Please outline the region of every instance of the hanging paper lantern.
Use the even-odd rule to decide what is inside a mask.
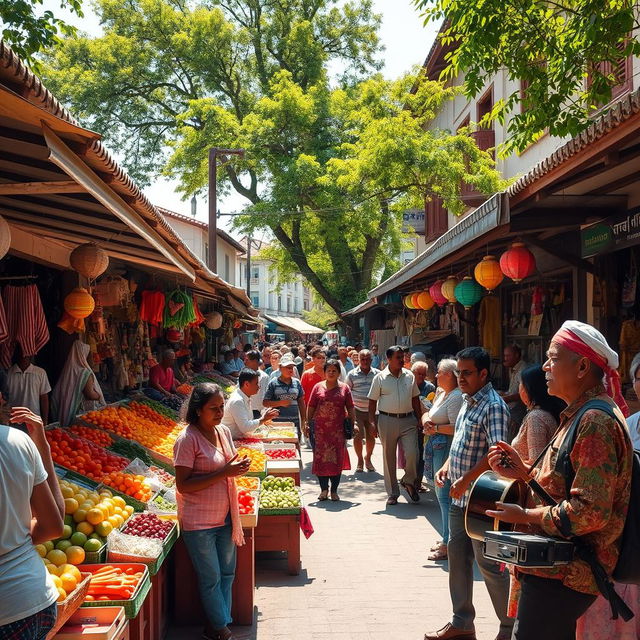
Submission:
[[[7,254],[11,243],[11,232],[8,223],[0,215],[0,260]]]
[[[404,297],[403,302],[405,307],[409,309],[413,309],[415,308],[412,303],[412,294],[408,294],[408,295]]]
[[[76,319],[83,319],[89,316],[93,311],[95,307],[95,303],[94,299],[85,288],[76,288],[64,298],[64,308],[68,315]]]
[[[109,263],[109,258],[107,253],[94,242],[89,242],[78,246],[72,251],[69,257],[69,261],[72,268],[82,275],[91,279],[95,279],[106,271]]]
[[[419,293],[415,293],[411,295],[411,301],[414,309],[421,309],[418,299],[420,294]]]
[[[205,324],[207,328],[211,330],[215,330],[219,329],[222,325],[223,319],[221,314],[217,311],[213,311],[206,314],[205,319]]]
[[[502,282],[504,275],[501,270],[498,262],[494,256],[488,255],[483,258],[481,262],[476,265],[474,272],[475,280],[482,286],[489,291],[493,290]]]
[[[441,289],[443,282],[440,278],[429,288],[429,292],[433,300],[437,305],[442,306],[446,304],[448,300],[443,294]]]
[[[500,261],[500,267],[503,273],[517,283],[529,276],[533,274],[536,268],[536,262],[535,257],[531,252],[522,242],[514,242],[509,250],[502,254]]]
[[[465,309],[469,309],[480,301],[482,297],[482,289],[478,283],[469,276],[467,276],[455,287],[455,294],[457,301],[463,305]]]
[[[423,291],[418,294],[418,300],[419,308],[423,310],[430,310],[435,304],[428,291]]]
[[[456,302],[455,292],[455,288],[458,284],[458,280],[455,276],[451,275],[444,281],[441,287],[441,292],[448,302],[452,303]]]

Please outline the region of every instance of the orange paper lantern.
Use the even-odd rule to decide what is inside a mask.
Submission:
[[[64,308],[68,315],[76,319],[83,319],[89,316],[93,311],[95,307],[95,302],[93,298],[85,288],[75,288],[72,292],[65,297],[64,304]]]
[[[476,265],[474,272],[475,280],[482,286],[489,291],[493,290],[502,282],[504,275],[501,270],[498,262],[494,256],[488,255],[483,258],[481,262]]]
[[[500,267],[503,273],[517,283],[534,273],[536,266],[535,256],[526,247],[523,242],[514,242],[509,250],[502,254],[500,261]]]
[[[457,278],[451,274],[444,282],[441,287],[441,294],[451,303],[456,303],[455,290],[456,285],[457,287],[458,282]]]
[[[424,291],[418,294],[418,298],[419,308],[423,310],[428,310],[432,308],[435,304],[428,291]]]
[[[415,293],[411,295],[411,301],[414,309],[421,309],[418,298],[420,294],[419,293]]]

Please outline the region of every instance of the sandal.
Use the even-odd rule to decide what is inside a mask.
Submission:
[[[368,472],[373,472],[375,471],[375,467],[373,465],[370,460],[369,461],[365,461],[365,465]]]
[[[328,498],[328,490],[324,490],[322,491],[321,491],[318,497],[318,501],[326,501]]]
[[[387,499],[386,504],[389,505],[396,505],[397,503],[397,497],[391,496]]]
[[[444,546],[444,541],[442,540],[440,540],[430,547],[429,551],[437,551],[443,544]]]
[[[355,473],[360,473],[364,472],[364,469],[362,465],[358,465],[355,470]]]
[[[428,555],[428,560],[435,561],[439,561],[446,560],[448,557],[447,545],[441,545],[439,548]]]
[[[331,500],[335,502],[339,501],[340,499],[338,494],[334,492],[332,492],[331,495]]]
[[[407,483],[402,483],[402,485],[413,502],[418,502],[420,501],[420,497],[417,490],[416,490],[415,486],[411,485]]]

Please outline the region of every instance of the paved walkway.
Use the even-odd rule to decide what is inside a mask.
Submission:
[[[427,561],[428,549],[439,538],[440,512],[433,491],[423,495],[420,504],[408,503],[406,495],[400,498],[398,505],[387,507],[381,473],[376,472],[359,474],[345,471],[339,492],[341,499],[340,503],[317,502],[318,489],[315,477],[310,475],[311,451],[303,449],[304,469],[302,483],[305,500],[315,531],[310,539],[301,541],[302,574],[293,577],[286,574],[286,562],[274,554],[259,554],[256,566],[256,592],[257,622],[253,628],[236,627],[234,631],[239,640],[421,640],[425,631],[439,628],[450,619],[447,564]],[[494,640],[498,626],[485,586],[477,573],[474,601],[477,610],[476,629],[478,640]],[[174,629],[169,636],[171,640],[189,640],[201,637],[195,630]],[[379,444],[373,457],[376,468],[382,469]],[[352,464],[355,469],[355,454],[350,450]]]

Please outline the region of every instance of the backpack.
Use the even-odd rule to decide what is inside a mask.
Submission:
[[[640,584],[640,451],[634,450],[632,458],[632,472],[630,484],[630,500],[621,539],[621,545],[618,560],[612,576],[618,582],[628,584]],[[601,410],[618,422],[629,440],[627,428],[614,413],[612,406],[603,400],[595,399],[586,402],[577,413],[558,451],[555,470],[565,478],[565,488],[566,500],[570,499],[570,490],[576,474],[570,459],[570,454],[576,440],[578,427],[585,412],[591,409]],[[612,584],[594,553],[578,536],[571,539],[576,544],[577,554],[590,565],[600,591],[611,604],[613,618],[617,619],[619,612],[624,620],[629,620],[633,614],[615,591]],[[565,526],[570,529],[568,521]]]

